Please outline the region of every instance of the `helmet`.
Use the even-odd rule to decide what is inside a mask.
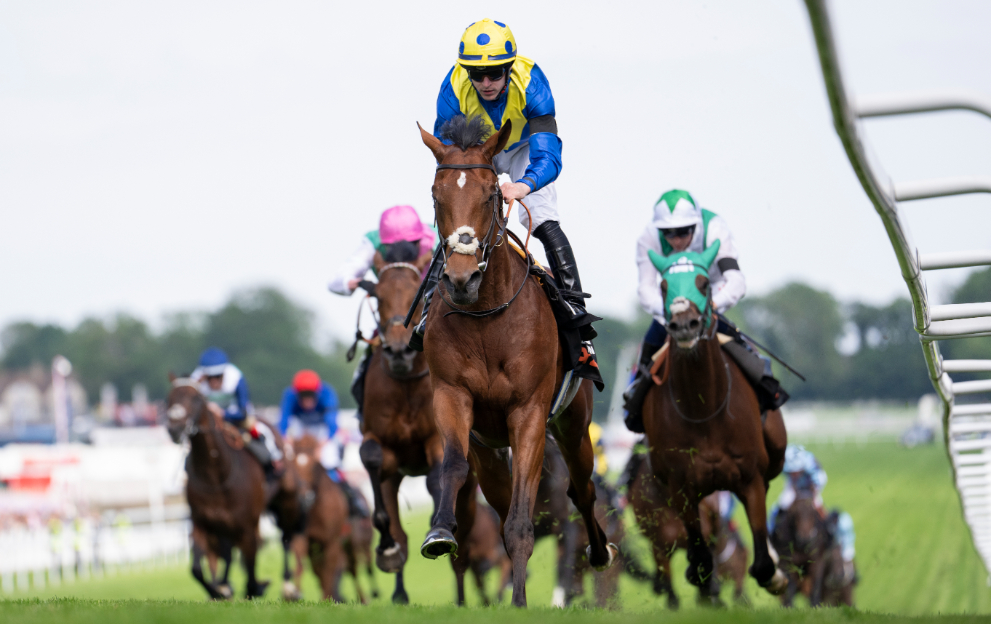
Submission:
[[[313,370],[305,369],[297,372],[294,376],[292,384],[293,389],[299,392],[317,392],[321,386],[321,381],[319,375]]]
[[[464,66],[486,67],[510,64],[516,59],[517,51],[515,39],[509,27],[503,23],[487,18],[470,24],[462,36],[459,48],[459,62]]]
[[[401,205],[389,208],[383,212],[380,219],[379,232],[380,241],[384,244],[392,244],[402,241],[419,241],[427,235],[427,229],[421,221],[419,216],[413,207],[406,205]]]
[[[221,375],[224,373],[229,361],[227,354],[221,349],[217,347],[208,347],[202,354],[199,361],[199,365],[205,376],[212,376]]]
[[[652,225],[659,229],[665,229],[685,227],[699,224],[702,220],[701,211],[694,199],[687,191],[674,189],[664,193],[654,206],[654,217]]]

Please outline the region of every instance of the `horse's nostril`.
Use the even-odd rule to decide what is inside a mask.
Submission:
[[[671,332],[676,332],[680,329],[680,325],[676,322],[673,321],[669,323],[669,328]]]
[[[700,325],[700,321],[697,319],[692,319],[689,324],[689,328],[693,330],[697,329]]]

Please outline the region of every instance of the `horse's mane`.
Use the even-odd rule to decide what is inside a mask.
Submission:
[[[490,125],[479,115],[469,117],[458,115],[448,120],[440,129],[440,136],[442,140],[450,141],[456,146],[465,151],[472,147],[482,144],[492,130]]]
[[[419,241],[400,241],[391,245],[383,258],[384,261],[389,263],[410,262],[416,261],[419,256],[420,250],[420,245]]]

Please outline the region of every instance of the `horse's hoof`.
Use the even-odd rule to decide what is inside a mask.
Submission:
[[[392,597],[392,602],[395,604],[405,605],[409,604],[409,599],[408,594],[404,591],[397,590]]]
[[[558,608],[562,608],[566,607],[566,590],[561,586],[559,585],[554,588],[552,596],[551,606]]]
[[[233,590],[229,584],[224,583],[216,586],[215,589],[222,599],[227,600],[232,599],[234,594]]]
[[[607,561],[603,564],[598,566],[591,564],[592,559],[591,556],[591,545],[586,547],[586,556],[590,563],[591,567],[596,571],[603,571],[607,569],[612,565],[619,553],[619,548],[613,543],[609,542],[606,546],[608,557]]]
[[[776,568],[773,577],[765,584],[761,586],[773,595],[782,595],[788,587],[788,580],[786,575],[781,570]]]
[[[269,581],[257,581],[253,587],[249,586],[246,592],[246,598],[250,599],[263,597],[266,590],[270,583]]]
[[[428,559],[435,559],[441,556],[448,555],[456,556],[458,545],[452,533],[446,529],[442,528],[433,528],[427,535],[424,542],[421,547],[421,554]]]
[[[402,570],[405,560],[401,547],[398,543],[390,547],[380,551],[376,548],[376,564],[379,569],[386,573],[396,573]]]
[[[301,600],[302,596],[300,591],[292,581],[285,581],[282,590],[282,598],[287,601],[293,602]]]

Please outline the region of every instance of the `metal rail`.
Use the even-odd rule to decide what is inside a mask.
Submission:
[[[912,301],[914,328],[919,334],[929,376],[942,404],[945,442],[954,469],[954,480],[975,546],[987,569],[991,571],[991,403],[955,405],[956,395],[991,393],[991,380],[953,382],[949,372],[991,372],[991,360],[943,360],[938,344],[941,340],[991,336],[991,302],[985,303],[930,306],[923,274],[924,270],[991,265],[991,250],[957,251],[920,255],[910,240],[898,210],[898,202],[971,193],[991,193],[991,176],[943,179],[892,183],[878,164],[870,159],[859,118],[955,110],[969,110],[991,117],[991,97],[965,92],[922,93],[862,96],[853,101],[846,92],[826,0],[805,0],[817,48],[835,127],[855,173],[878,214],[887,232]]]

